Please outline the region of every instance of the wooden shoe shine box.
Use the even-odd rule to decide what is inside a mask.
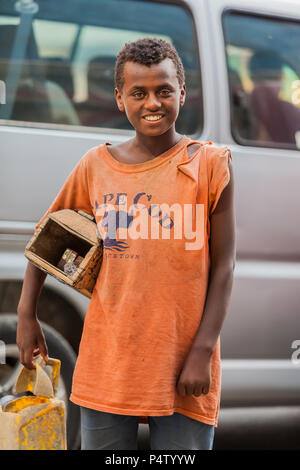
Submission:
[[[61,282],[72,287],[85,296],[91,298],[94,286],[99,273],[102,262],[103,254],[103,243],[100,237],[94,217],[86,212],[68,209],[64,209],[49,214],[41,224],[27,244],[24,253],[28,260],[42,270],[51,275]],[[73,271],[68,274],[64,271],[61,265],[63,256],[67,251],[74,257],[78,254],[77,261],[77,265],[72,264]]]

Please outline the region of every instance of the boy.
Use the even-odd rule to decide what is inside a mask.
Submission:
[[[229,147],[213,147],[210,143],[194,141],[175,132],[175,122],[185,99],[184,69],[176,50],[163,39],[144,38],[125,45],[118,55],[115,68],[115,97],[120,111],[124,112],[136,131],[135,137],[119,145],[103,144],[91,149],[81,158],[48,211],[38,223],[36,229],[48,213],[65,208],[84,210],[94,215],[103,241],[104,251],[103,262],[86,316],[73,381],[71,401],[81,406],[82,449],[137,449],[138,422],[149,422],[151,449],[212,449],[214,434],[219,412],[221,379],[219,335],[231,293],[235,258],[235,242],[233,194],[233,177]],[[18,310],[19,318],[17,337],[21,362],[31,369],[33,355],[39,352],[46,357],[47,348],[43,334],[35,314],[37,301],[45,276],[43,272],[28,263]]]

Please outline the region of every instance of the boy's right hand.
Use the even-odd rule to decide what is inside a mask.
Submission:
[[[29,317],[19,316],[17,330],[17,336],[16,340],[20,355],[20,361],[26,368],[30,369],[34,369],[35,367],[33,363],[33,357],[38,354],[42,355],[46,362],[48,361],[48,350],[46,342],[45,337],[40,324],[36,317]]]

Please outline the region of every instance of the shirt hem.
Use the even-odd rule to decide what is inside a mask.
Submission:
[[[211,418],[201,415],[195,413],[184,409],[179,407],[175,407],[171,409],[161,410],[142,410],[144,409],[135,410],[123,408],[119,408],[99,403],[92,402],[78,397],[72,393],[69,398],[71,402],[78,405],[99,411],[135,416],[140,416],[144,417],[149,416],[170,416],[176,412],[201,422],[218,427],[217,419]]]

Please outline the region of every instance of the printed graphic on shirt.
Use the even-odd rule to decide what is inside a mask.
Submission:
[[[128,249],[130,245],[124,240],[149,239],[176,239],[180,240],[185,239],[185,250],[201,250],[204,244],[204,204],[186,204],[174,203],[170,205],[166,203],[151,203],[152,195],[144,192],[139,192],[133,197],[132,204],[128,207],[128,193],[110,193],[103,195],[103,205],[95,199],[95,210],[98,230],[103,241],[103,245],[104,249],[118,252],[123,252]]]

